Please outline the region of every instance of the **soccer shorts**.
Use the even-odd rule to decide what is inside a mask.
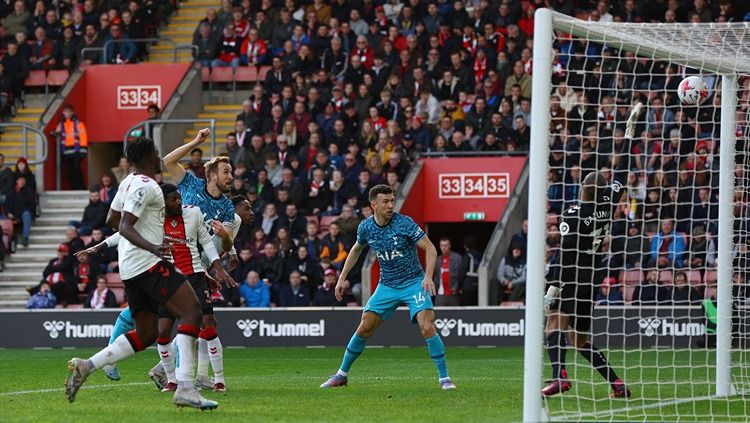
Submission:
[[[185,276],[176,270],[173,264],[167,261],[162,260],[154,265],[148,270],[132,278],[123,281],[130,309],[133,315],[143,311],[150,312],[156,314],[160,306],[164,305],[185,281]]]
[[[559,311],[566,313],[569,317],[569,325],[579,332],[588,332],[590,328],[594,304],[594,288],[591,279],[590,271],[580,271],[576,272],[571,272],[563,271],[561,279],[561,288],[560,297],[556,304]],[[575,279],[587,282],[576,282]],[[571,273],[578,273],[576,276]]]
[[[375,291],[368,301],[362,312],[373,312],[379,315],[383,320],[387,320],[401,304],[406,304],[409,308],[411,322],[416,324],[416,315],[421,311],[433,309],[433,304],[430,295],[422,288],[421,284],[423,277],[411,281],[400,288],[394,288],[379,284]]]
[[[208,282],[205,273],[201,272],[189,275],[186,277],[197,296],[201,305],[201,309],[202,315],[210,315],[214,314],[210,290],[208,286]],[[160,318],[168,318],[175,319],[162,305],[159,309],[158,314]]]

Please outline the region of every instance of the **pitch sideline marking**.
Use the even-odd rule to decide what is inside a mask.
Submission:
[[[574,418],[589,417],[596,417],[612,415],[613,416],[617,414],[633,411],[660,408],[689,402],[704,401],[716,398],[716,396],[703,396],[701,397],[685,398],[659,402],[632,407],[625,407],[618,409],[610,410],[606,410],[576,414]]]
[[[25,395],[30,394],[44,393],[57,392],[62,392],[66,391],[64,387],[58,388],[48,388],[44,389],[28,390],[5,392],[0,393],[0,397],[7,396]],[[154,382],[129,382],[131,383],[115,384],[111,384],[89,385],[84,386],[80,389],[96,389],[101,388],[124,387],[131,386],[150,385]]]

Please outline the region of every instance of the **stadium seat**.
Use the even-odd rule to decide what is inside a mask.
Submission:
[[[624,286],[624,299],[627,304],[628,304],[632,303],[635,286],[633,285],[628,285]]]
[[[638,269],[632,269],[626,270],[621,272],[619,280],[626,286],[632,286],[640,284],[644,278],[644,274],[642,270]]]
[[[675,269],[671,269],[669,270],[664,270],[660,271],[659,276],[659,280],[660,284],[665,285],[672,285],[672,281],[674,276]]]
[[[264,81],[267,75],[271,68],[271,66],[261,66],[258,71],[257,80],[260,81]]]
[[[46,74],[45,76],[45,71],[41,70],[36,70],[34,71],[30,71],[27,77],[24,82],[24,87],[44,87],[47,83]]]
[[[69,77],[69,70],[51,70],[47,75],[46,81],[49,86],[56,87],[60,87],[64,85]]]
[[[323,231],[327,233],[331,223],[335,221],[340,217],[338,216],[322,216],[320,220],[320,231],[323,232]]]
[[[310,216],[306,216],[306,220],[309,222],[314,222],[317,224],[319,224],[319,219],[317,216],[313,215],[308,215]]]
[[[211,70],[210,76],[210,82],[233,82],[233,69],[230,67],[216,67]]]
[[[9,251],[10,247],[10,242],[14,235],[14,226],[12,221],[8,219],[2,218],[4,219],[0,219],[0,228],[2,231],[2,238],[6,251]]]
[[[235,74],[235,81],[240,82],[253,82],[257,81],[258,77],[258,72],[256,66],[240,66],[237,70]]]
[[[70,304],[66,307],[69,309],[82,309],[84,308],[84,304]]]
[[[110,288],[114,294],[118,305],[123,304],[125,300],[125,292],[124,288],[118,287],[114,288],[110,287]]]
[[[124,285],[120,277],[119,273],[115,272],[111,272],[106,274],[107,283],[108,287],[112,288],[115,287],[123,287]]]
[[[211,69],[208,67],[203,67],[201,70],[201,78],[202,82],[209,82],[210,80]]]
[[[515,307],[520,308],[524,306],[524,302],[522,301],[504,301],[500,303],[501,306],[506,307]]]
[[[706,286],[708,286],[715,285],[717,280],[718,280],[718,272],[715,270],[707,270],[704,275],[703,280]]]
[[[688,281],[691,286],[695,287],[699,287],[703,286],[703,279],[702,279],[700,271],[696,270],[691,270],[687,272],[686,271]]]

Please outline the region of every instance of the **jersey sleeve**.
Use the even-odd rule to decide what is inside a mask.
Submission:
[[[211,263],[219,259],[219,256],[213,241],[213,238],[210,234],[203,220],[202,215],[197,208],[185,209],[190,211],[190,217],[193,221],[193,223],[197,229],[197,238],[210,262]]]
[[[111,210],[115,211],[116,212],[122,212],[123,204],[123,196],[122,191],[118,190],[110,206]]]
[[[142,184],[129,193],[126,198],[123,205],[122,211],[130,213],[139,218],[146,207],[154,197],[155,190],[154,188],[155,184]]]
[[[369,220],[363,220],[359,225],[357,231],[357,238],[356,242],[361,246],[367,246],[368,244],[366,230],[366,222]]]
[[[404,216],[405,218],[405,223],[404,227],[406,234],[410,240],[416,244],[418,242],[426,235],[420,226],[414,222],[412,218]]]

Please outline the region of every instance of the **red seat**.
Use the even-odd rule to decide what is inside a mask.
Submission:
[[[211,69],[208,67],[203,67],[201,70],[201,78],[202,82],[209,82],[210,80]]]
[[[321,231],[325,231],[327,232],[330,226],[330,224],[337,220],[338,220],[339,216],[322,216],[320,222],[320,229]]]
[[[256,66],[241,66],[237,68],[235,75],[235,81],[240,82],[253,82],[257,81],[258,77],[258,72]]]
[[[125,300],[125,292],[124,288],[117,287],[115,288],[111,288],[110,286],[110,288],[114,294],[118,305],[123,303]]]
[[[233,69],[230,67],[216,67],[212,69],[210,76],[210,82],[233,82]]]
[[[110,272],[112,273],[107,273],[105,276],[107,280],[107,284],[109,288],[123,287],[124,285],[120,277],[119,273],[115,272]]]
[[[624,287],[624,299],[627,304],[632,303],[635,286],[633,285],[627,285],[625,286]]]
[[[84,308],[84,305],[82,304],[70,304],[66,307],[69,309],[80,309]]]
[[[716,286],[716,285],[718,278],[718,272],[715,270],[707,270],[704,275],[703,279],[706,286]]]
[[[272,66],[262,66],[258,69],[257,80],[260,81],[264,81],[266,78],[267,74],[270,70]]]
[[[41,70],[34,71],[30,71],[27,77],[24,82],[24,87],[44,87],[47,82],[46,78],[45,71]]]
[[[317,224],[319,224],[319,220],[317,216],[313,215],[308,215],[310,216],[306,216],[306,220],[309,222],[313,222]]]
[[[659,280],[660,284],[665,285],[671,285],[672,283],[673,278],[674,274],[674,270],[661,270],[659,274]]]
[[[702,279],[700,271],[696,270],[691,270],[686,272],[687,278],[690,285],[695,287],[699,287],[703,285],[703,279]]]
[[[634,286],[635,285],[639,285],[644,279],[644,275],[642,270],[634,269],[629,270],[621,271],[620,277],[620,281],[626,286],[630,285]]]
[[[69,70],[51,70],[47,75],[46,81],[49,86],[59,87],[64,85],[69,77]]]

